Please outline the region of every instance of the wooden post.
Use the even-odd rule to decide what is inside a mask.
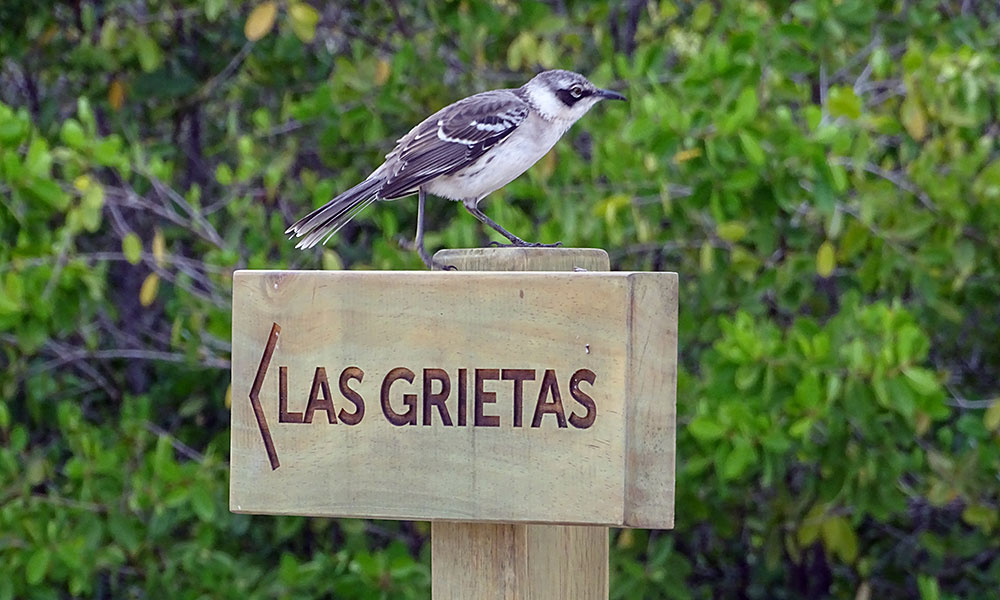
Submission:
[[[606,600],[609,595],[609,528],[602,526],[581,526],[479,523],[435,521],[431,525],[432,599],[437,600],[479,599],[484,600]],[[477,248],[438,251],[434,260],[462,271],[610,271],[610,263],[606,251],[596,249],[551,248]]]
[[[580,526],[431,522],[432,598],[436,600],[471,598],[490,600],[553,599],[607,599],[609,592],[609,528],[601,526]]]

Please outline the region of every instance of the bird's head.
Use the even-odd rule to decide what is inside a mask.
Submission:
[[[616,92],[598,88],[583,76],[574,72],[562,70],[548,70],[537,75],[522,87],[522,88],[545,119],[574,122],[584,115],[598,102],[604,99],[625,100],[624,96]]]

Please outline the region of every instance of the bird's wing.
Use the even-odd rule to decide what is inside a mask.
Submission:
[[[486,152],[509,136],[527,117],[530,106],[510,90],[495,90],[474,95],[446,107],[420,124],[399,140],[397,147],[385,157],[385,181],[379,193],[380,198],[392,199],[413,193],[423,184],[439,176],[454,173],[473,163]]]

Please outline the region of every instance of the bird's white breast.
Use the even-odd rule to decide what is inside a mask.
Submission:
[[[532,111],[511,135],[472,164],[453,174],[440,177],[427,184],[426,189],[430,194],[455,200],[480,199],[515,179],[539,160],[550,150],[572,123],[561,121],[546,121]]]

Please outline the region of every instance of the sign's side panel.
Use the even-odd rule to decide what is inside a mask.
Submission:
[[[391,518],[620,524],[623,515],[625,454],[624,402],[627,328],[627,277],[618,274],[334,272],[239,272],[234,279],[233,410],[231,508],[238,512]],[[255,412],[251,395],[256,388],[262,414]],[[279,329],[269,358],[266,348]]]
[[[629,363],[627,370],[627,439],[624,524],[631,527],[668,529],[673,527],[674,507],[677,358],[678,278],[676,273],[633,273],[628,276],[630,284],[629,319],[630,324]]]

